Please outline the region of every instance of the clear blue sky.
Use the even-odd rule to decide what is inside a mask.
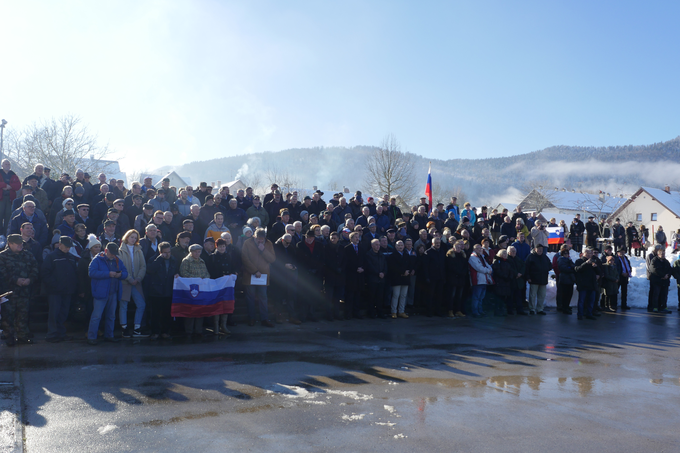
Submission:
[[[505,1],[342,1],[124,1],[108,2],[36,1],[0,2],[0,117],[8,119],[8,128],[67,113],[77,114],[116,151],[129,171],[136,157],[145,168],[242,153],[298,147],[378,144],[386,133],[394,133],[407,150],[433,158],[492,157],[523,153],[554,145],[627,145],[664,141],[680,135],[677,111],[680,99],[679,2]]]

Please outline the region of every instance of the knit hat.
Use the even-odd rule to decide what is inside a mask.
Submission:
[[[252,234],[253,230],[250,227],[246,226],[245,226],[242,231],[242,234],[245,235],[246,235],[247,232],[251,232]]]
[[[62,205],[65,209],[67,203],[69,203],[69,202],[73,204],[74,200],[71,198],[67,198],[62,201]]]
[[[101,243],[94,234],[89,234],[88,237],[88,243],[86,247],[88,250],[97,245],[101,246]]]

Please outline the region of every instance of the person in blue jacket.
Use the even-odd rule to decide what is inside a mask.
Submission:
[[[104,340],[112,342],[120,341],[114,338],[114,331],[115,313],[118,299],[122,291],[122,281],[127,278],[128,273],[123,263],[118,257],[119,246],[111,241],[106,246],[104,251],[92,259],[88,269],[88,273],[91,280],[92,295],[94,308],[91,317],[88,332],[88,344],[96,345],[98,329],[102,315],[105,317],[105,323]]]
[[[531,247],[526,241],[524,233],[518,233],[518,240],[511,245],[516,248],[517,255],[522,261],[526,261],[527,257],[531,254]]]
[[[453,196],[451,198],[451,203],[446,207],[446,211],[447,215],[452,211],[454,212],[455,220],[460,223],[460,211],[458,206],[457,205],[457,197]]]

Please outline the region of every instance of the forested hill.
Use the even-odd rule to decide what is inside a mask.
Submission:
[[[602,147],[555,146],[524,154],[499,158],[473,159],[454,158],[447,160],[432,159],[412,154],[416,174],[415,187],[425,186],[428,164],[431,160],[434,184],[443,192],[459,187],[469,196],[476,199],[499,196],[512,187],[523,190],[529,185],[538,181],[559,187],[576,188],[582,190],[606,190],[612,192],[632,192],[642,184],[660,186],[667,184],[677,188],[680,184],[680,136],[670,141],[648,145],[637,145]],[[351,148],[339,147],[323,147],[255,153],[188,163],[174,169],[181,175],[190,176],[193,181],[228,181],[239,178],[250,184],[267,184],[269,175],[289,177],[303,187],[317,186],[332,189],[348,186],[352,191],[361,188],[365,173],[361,163],[374,148],[370,146],[356,146]],[[452,150],[451,155],[466,155],[464,150]],[[662,178],[659,174],[659,169],[664,169]]]

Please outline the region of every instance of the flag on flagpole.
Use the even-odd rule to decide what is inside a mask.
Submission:
[[[433,207],[432,185],[431,172],[431,163],[430,161],[428,172],[427,182],[425,190],[425,194],[427,195],[429,203],[428,207],[428,211],[431,211]]]
[[[234,288],[237,275],[227,275],[217,279],[199,278],[175,278],[173,286],[173,294],[171,310],[171,316],[192,318],[212,316],[233,313],[234,307]]]

